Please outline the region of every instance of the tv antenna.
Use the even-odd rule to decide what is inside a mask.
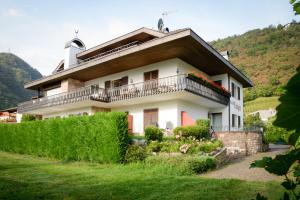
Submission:
[[[177,11],[178,10],[174,10],[172,11],[164,11],[162,14],[162,18],[164,19],[170,14],[176,13]]]
[[[173,11],[165,11],[162,13],[162,17],[160,19],[159,17],[158,24],[158,30],[162,32],[169,32],[169,28],[168,27],[164,28],[165,23],[164,25],[165,18],[170,14],[175,13],[178,11],[176,10]]]
[[[75,37],[78,38],[78,34],[79,30],[78,28],[76,29],[75,30]]]

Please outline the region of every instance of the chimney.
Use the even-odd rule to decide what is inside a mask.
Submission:
[[[227,60],[229,60],[229,51],[228,50],[220,52],[221,55]]]
[[[81,52],[85,50],[86,48],[83,42],[79,39],[77,38],[75,38],[65,44],[65,50],[64,65],[64,69],[66,69],[74,67],[78,63],[76,55]]]

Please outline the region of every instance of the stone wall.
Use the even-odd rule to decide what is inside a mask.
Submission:
[[[262,133],[258,132],[216,132],[216,138],[222,141],[224,145],[227,149],[227,154],[229,154],[239,156],[251,155],[256,153],[266,151],[269,147],[265,144],[263,144],[263,137]]]

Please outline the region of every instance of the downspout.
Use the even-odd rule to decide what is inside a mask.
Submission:
[[[229,118],[228,119],[229,124],[227,125],[229,125],[228,128],[230,129],[228,129],[230,133],[231,129],[231,125],[230,127],[231,122],[230,107],[230,101],[229,99],[228,113]],[[228,89],[231,94],[230,81],[230,77],[228,73]]]

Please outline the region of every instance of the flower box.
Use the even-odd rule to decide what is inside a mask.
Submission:
[[[187,78],[189,78],[189,79],[199,83],[211,89],[228,97],[232,96],[231,95],[230,92],[223,87],[219,85],[211,80],[207,78],[201,74],[193,71],[194,72],[188,73]]]

